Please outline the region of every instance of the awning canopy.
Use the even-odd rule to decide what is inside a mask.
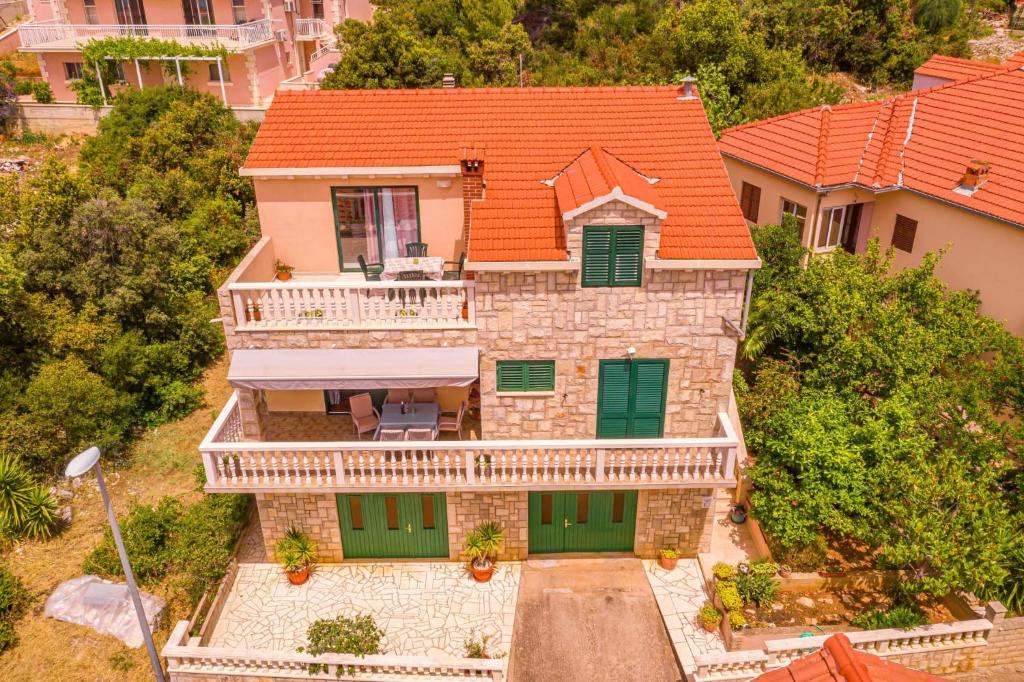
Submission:
[[[256,389],[346,389],[419,388],[443,386],[468,386],[478,378],[478,349],[474,347],[450,348],[342,349],[241,349],[233,352],[227,379],[233,387]]]

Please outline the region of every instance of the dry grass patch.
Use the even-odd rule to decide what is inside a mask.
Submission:
[[[58,584],[80,574],[83,559],[102,539],[106,524],[105,512],[94,479],[89,477],[77,488],[73,503],[74,517],[70,528],[50,542],[22,542],[5,554],[4,561],[37,598],[30,611],[17,625],[19,645],[0,656],[0,679],[30,681],[152,680],[146,649],[129,649],[114,637],[101,635],[85,627],[44,618],[43,611],[44,600]],[[225,358],[207,372],[203,384],[206,391],[206,405],[183,419],[148,431],[135,445],[129,466],[116,470],[108,465],[104,471],[118,518],[123,520],[135,504],[152,505],[170,494],[187,506],[202,498],[196,484],[195,469],[200,460],[196,448],[231,392],[226,380],[227,362]],[[158,648],[166,641],[173,623],[190,615],[188,605],[179,600],[170,602],[164,625],[155,635]],[[163,584],[145,589],[168,599]]]

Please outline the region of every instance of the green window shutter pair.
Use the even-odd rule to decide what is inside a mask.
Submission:
[[[612,286],[640,286],[642,277],[644,241],[644,228],[640,226],[628,226],[600,227],[586,226],[583,232],[582,286],[587,287]]]
[[[554,361],[497,361],[497,391],[504,392],[554,391]]]

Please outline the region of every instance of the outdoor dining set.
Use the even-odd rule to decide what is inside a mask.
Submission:
[[[442,412],[434,388],[417,388],[413,389],[388,389],[387,398],[379,411],[373,404],[372,397],[369,393],[354,395],[349,400],[350,413],[359,439],[364,433],[373,432],[373,440],[388,441],[424,441],[437,440],[442,432],[452,432],[462,439],[462,424],[467,408],[466,400],[461,402],[456,412]]]
[[[411,242],[406,245],[406,257],[385,258],[382,264],[368,264],[362,255],[357,255],[357,261],[366,281],[425,281],[458,280],[462,280],[466,256],[463,251],[458,261],[446,262],[442,256],[427,256],[427,244],[423,242]],[[455,265],[455,269],[445,270],[445,265]]]

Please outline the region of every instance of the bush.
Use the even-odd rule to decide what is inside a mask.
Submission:
[[[50,85],[44,81],[40,81],[32,84],[32,93],[36,102],[41,103],[52,103],[54,100],[53,92]]]
[[[748,565],[741,564],[735,582],[738,593],[745,604],[755,604],[759,606],[772,603],[775,599],[779,584],[774,578],[779,565],[764,559],[755,561]]]
[[[860,614],[851,621],[852,625],[868,630],[887,629],[893,628],[898,629],[911,629],[928,623],[927,619],[922,611],[915,606],[900,604],[892,607],[888,610],[873,609]]]
[[[24,536],[36,539],[47,539],[52,536],[57,527],[56,510],[56,502],[46,489],[33,483],[18,459],[10,455],[1,455],[0,460],[0,525],[8,535],[15,539]]]
[[[33,89],[33,82],[26,80],[19,80],[15,83],[14,90],[15,94],[19,96],[28,95],[32,93]]]
[[[743,600],[740,595],[737,588],[736,583],[729,581],[720,581],[715,584],[715,590],[719,597],[726,611],[735,611],[743,608]]]
[[[719,625],[723,617],[721,612],[711,603],[706,603],[700,610],[697,615],[698,622],[703,626],[712,629]]]
[[[732,565],[722,562],[717,562],[712,568],[713,573],[716,578],[727,581],[735,578],[736,570]]]
[[[780,564],[788,566],[792,570],[798,572],[811,572],[816,571],[825,563],[827,556],[827,546],[824,538],[819,535],[811,543],[803,545],[784,546],[769,537],[768,541],[772,556],[778,560]]]
[[[138,506],[121,526],[125,547],[135,575],[139,582],[144,584],[157,582],[167,575],[169,567],[171,537],[182,515],[182,505],[172,497],[166,497],[155,507]],[[100,545],[90,552],[83,564],[83,572],[109,577],[122,577],[123,572],[110,530],[108,528]]]
[[[746,619],[742,612],[738,611],[730,611],[728,615],[729,624],[732,630],[739,630],[747,625]]]
[[[312,623],[307,632],[308,644],[304,647],[298,647],[297,651],[315,656],[325,653],[353,654],[359,656],[382,654],[381,642],[385,633],[377,625],[371,615],[360,615],[352,618],[340,616],[334,619],[321,619]],[[326,666],[311,663],[308,673],[326,672]],[[339,669],[339,677],[343,672]]]
[[[18,643],[14,625],[25,613],[31,601],[31,596],[18,577],[6,569],[0,568],[0,653]]]

